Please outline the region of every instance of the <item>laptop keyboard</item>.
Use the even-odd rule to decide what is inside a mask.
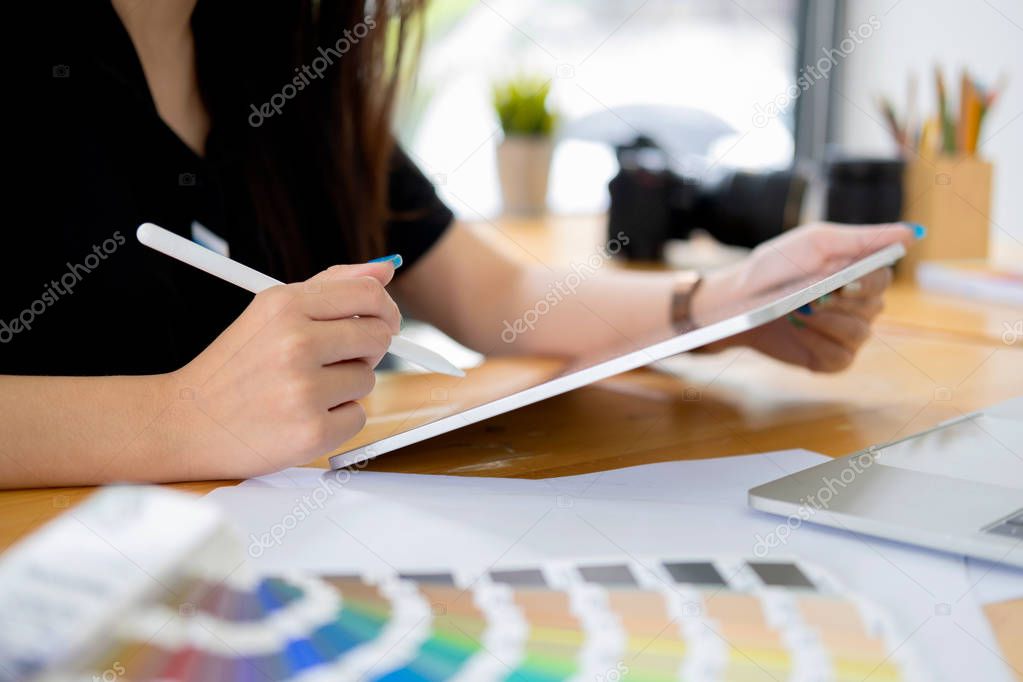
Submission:
[[[1023,508],[1006,519],[985,530],[987,532],[1010,537],[1023,539]]]

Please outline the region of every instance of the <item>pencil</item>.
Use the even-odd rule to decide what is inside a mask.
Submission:
[[[940,67],[935,67],[936,89],[938,100],[939,121],[941,136],[941,141],[942,149],[945,153],[954,154],[956,150],[956,136],[953,123],[948,110],[946,89],[943,75]]]
[[[968,151],[970,131],[970,122],[969,118],[970,114],[973,91],[972,90],[972,83],[968,71],[964,68],[961,75],[960,82],[960,91],[959,120],[957,128],[957,147],[962,152]]]
[[[970,93],[967,105],[967,111],[965,115],[967,130],[965,137],[965,152],[972,156],[978,152],[981,123],[985,112],[984,105],[984,98],[975,83],[970,81],[968,85]]]
[[[886,97],[881,97],[879,105],[894,140],[901,152],[906,147],[906,141],[904,133],[898,122],[894,109],[891,103]]]
[[[918,140],[918,130],[916,122],[917,89],[917,78],[915,73],[910,73],[908,82],[904,126],[904,134],[906,145],[914,145]]]
[[[937,119],[932,117],[926,120],[923,125],[921,130],[918,148],[920,154],[930,157],[937,151],[937,143],[940,127]]]

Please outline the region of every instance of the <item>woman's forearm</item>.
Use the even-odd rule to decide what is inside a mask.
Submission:
[[[628,346],[635,348],[664,337],[686,316],[698,324],[715,319],[739,301],[777,290],[810,273],[825,273],[837,263],[855,260],[898,241],[907,246],[920,231],[905,225],[849,226],[814,224],[794,229],[757,247],[747,259],[728,267],[708,273],[689,299],[685,310],[673,310],[678,275],[615,270],[601,257],[588,267],[554,270],[539,264],[524,266],[466,228],[457,226],[399,282],[399,293],[413,313],[433,323],[462,342],[486,354],[523,353],[578,357]],[[858,280],[858,286],[801,308],[797,317],[788,316],[704,348],[714,350],[747,345],[769,356],[817,371],[838,371],[850,365],[858,348],[870,337],[870,324],[882,308],[881,297],[892,277],[887,270],[878,270]]]
[[[495,307],[487,325],[487,330],[498,330],[497,338],[490,340],[492,354],[531,354],[582,357],[617,347],[645,345],[655,338],[664,338],[671,330],[671,304],[675,279],[672,274],[613,270],[609,264],[607,273],[579,266],[560,270],[532,267],[524,270],[503,305]]]
[[[0,376],[0,487],[78,485],[125,481],[173,481],[247,478],[307,463],[339,446],[360,431],[367,418],[359,401],[374,388],[374,370],[399,327],[399,311],[384,288],[395,272],[391,261],[331,268],[306,282],[273,287],[258,294],[235,321],[186,366],[167,374],[147,376],[73,377]]]
[[[89,484],[117,480],[166,480],[176,454],[166,427],[166,419],[174,404],[166,376],[67,377],[0,376],[0,427],[3,433],[3,446],[0,450],[0,488]]]
[[[524,259],[514,259],[467,226],[455,225],[434,249],[397,283],[397,292],[412,314],[427,320],[466,345],[488,355],[527,354],[579,357],[634,341],[644,344],[653,336],[662,337],[671,330],[671,302],[677,275],[666,273],[632,272],[614,268],[606,254],[593,254],[593,258],[562,268],[523,264]]]

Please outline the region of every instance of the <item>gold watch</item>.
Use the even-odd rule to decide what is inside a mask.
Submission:
[[[695,270],[676,273],[670,305],[670,323],[677,334],[688,332],[696,327],[691,315],[691,305],[693,296],[702,282],[702,275]]]

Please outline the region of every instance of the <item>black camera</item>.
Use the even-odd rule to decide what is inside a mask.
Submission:
[[[676,172],[668,155],[648,137],[640,136],[631,144],[616,149],[620,170],[610,183],[609,235],[624,234],[622,254],[630,260],[660,260],[665,242],[670,239],[684,239],[695,229],[702,229],[721,242],[735,246],[753,247],[795,226],[799,220],[807,180],[793,169],[762,172],[752,172],[724,169],[706,171],[694,174]]]

